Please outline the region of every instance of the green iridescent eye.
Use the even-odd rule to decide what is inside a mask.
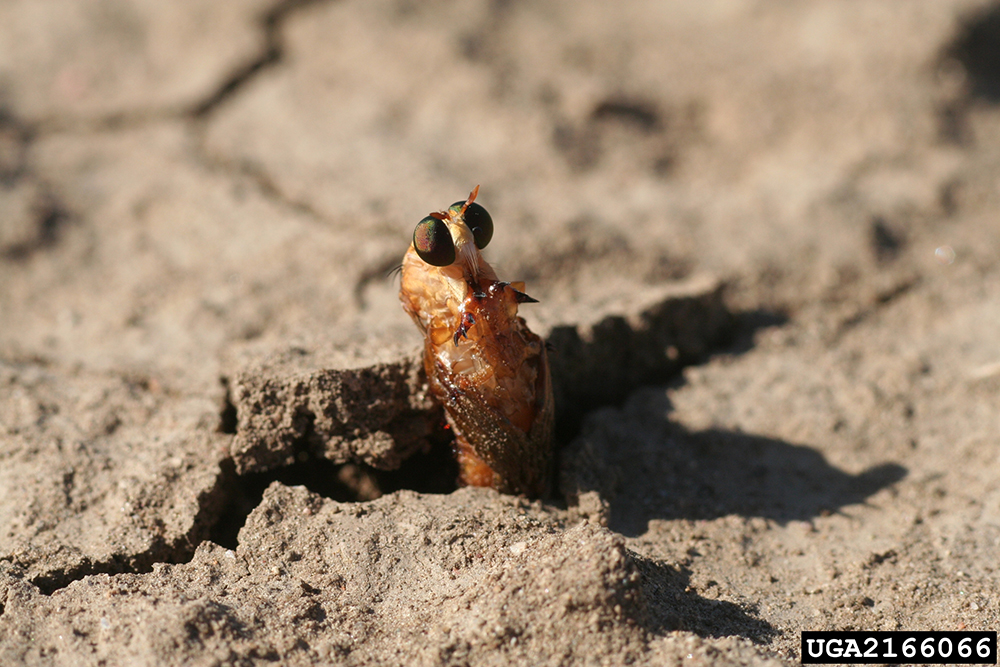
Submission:
[[[450,265],[455,262],[456,254],[453,240],[445,222],[436,218],[429,216],[421,220],[414,229],[413,244],[415,250],[421,259],[431,265],[441,267]]]
[[[494,231],[494,227],[492,219],[490,215],[485,208],[477,203],[473,202],[466,209],[464,216],[464,221],[471,231],[472,231],[477,248],[482,249],[488,245],[492,238]],[[465,203],[464,200],[451,205],[450,210],[458,212]]]

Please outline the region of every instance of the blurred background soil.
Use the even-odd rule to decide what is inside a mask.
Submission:
[[[760,1],[260,0],[145,2],[130,0],[7,0],[0,4],[0,661],[4,664],[796,664],[802,629],[998,629],[1000,607],[1000,4],[977,0]],[[497,229],[486,255],[503,279],[527,281],[529,325],[551,341],[559,417],[559,466],[551,495],[538,502],[455,486],[447,434],[421,380],[418,333],[399,306],[393,278],[417,220],[462,198],[476,185]]]

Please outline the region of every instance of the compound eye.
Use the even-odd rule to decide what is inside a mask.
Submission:
[[[431,265],[441,267],[451,265],[457,259],[453,240],[445,222],[436,218],[429,216],[421,220],[414,229],[413,244],[415,251],[422,260]]]
[[[491,241],[494,231],[494,227],[492,219],[490,215],[483,206],[473,202],[466,209],[464,217],[464,221],[471,231],[472,231],[477,248],[482,249],[486,247]]]

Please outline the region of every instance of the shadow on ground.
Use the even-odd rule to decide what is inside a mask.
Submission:
[[[583,436],[568,449],[567,474],[575,477],[579,491],[597,490],[610,504],[609,528],[630,537],[645,534],[650,520],[707,520],[729,515],[767,518],[781,523],[808,520],[866,500],[875,493],[905,478],[907,469],[893,461],[877,465],[855,475],[831,466],[821,453],[812,448],[772,438],[716,429],[692,431],[669,420],[672,407],[666,395],[657,395],[646,407],[647,414],[663,414],[662,423],[618,423]]]
[[[1000,3],[994,2],[967,16],[953,40],[945,49],[945,56],[955,59],[961,64],[967,75],[967,92],[972,98],[982,100],[990,104],[1000,104]]]
[[[633,556],[642,577],[644,595],[647,605],[647,629],[656,634],[664,634],[676,630],[693,632],[704,637],[740,636],[759,644],[768,643],[779,631],[768,623],[758,618],[756,608],[746,608],[728,601],[705,598],[692,591],[689,587],[691,571],[683,565],[674,565]]]

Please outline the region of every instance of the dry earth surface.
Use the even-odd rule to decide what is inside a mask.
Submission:
[[[0,3],[0,663],[6,665],[795,664],[800,631],[811,629],[998,629],[1000,610],[1000,5],[979,0],[754,1],[266,0],[143,2],[136,0],[10,0]],[[475,184],[498,226],[487,255],[503,278],[524,280],[540,304],[522,308],[532,327],[552,342],[560,453],[551,494],[540,502],[455,486],[447,435],[416,360],[421,338],[400,308],[388,271],[400,261],[416,220],[465,196]]]

